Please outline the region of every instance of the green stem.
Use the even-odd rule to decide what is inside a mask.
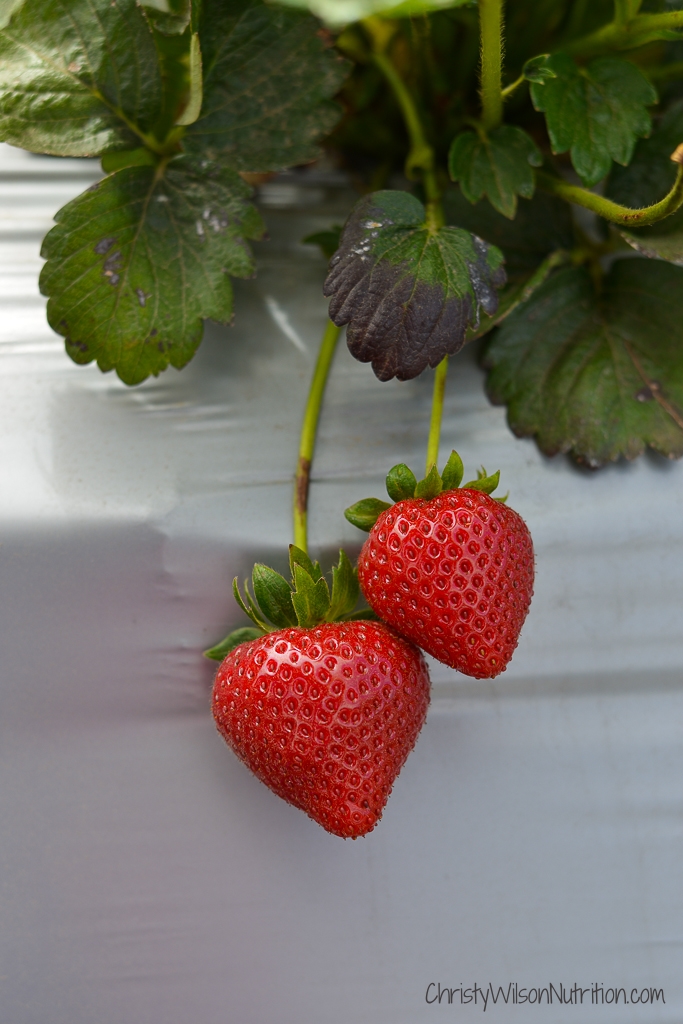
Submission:
[[[506,100],[518,87],[524,83],[525,79],[524,74],[521,74],[515,81],[506,87],[501,90],[501,96],[502,100]]]
[[[434,379],[432,405],[426,459],[426,475],[428,475],[432,467],[437,464],[438,459],[445,389],[448,367],[448,355],[436,367]]]
[[[308,548],[307,529],[307,513],[311,466],[315,447],[318,422],[325,389],[340,330],[332,321],[328,321],[321,344],[309,391],[300,438],[294,493],[294,544],[307,553]]]
[[[480,33],[481,37],[481,94],[483,127],[487,131],[493,130],[501,124],[503,113],[503,99],[501,87],[502,57],[502,0],[479,0]]]
[[[666,37],[666,33],[683,27],[683,9],[659,14],[639,14],[625,22],[614,21],[587,35],[574,41],[566,47],[566,51],[572,55],[586,58],[601,54],[612,49],[632,49]]]
[[[443,211],[441,205],[441,191],[435,169],[435,153],[426,136],[414,98],[384,49],[385,41],[376,33],[373,19],[367,19],[363,23],[367,30],[373,45],[373,61],[390,85],[401,111],[410,142],[410,150],[406,162],[406,174],[411,180],[418,173],[425,189],[427,217],[427,223],[433,231],[444,225]]]
[[[661,201],[646,208],[632,209],[620,205],[584,188],[570,184],[562,179],[540,171],[536,171],[536,183],[540,188],[569,202],[585,207],[613,223],[633,227],[644,227],[655,223],[672,214],[683,205],[683,144],[676,151],[672,157],[679,166],[675,182],[671,190]]]

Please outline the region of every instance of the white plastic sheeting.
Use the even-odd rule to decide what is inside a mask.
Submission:
[[[191,366],[128,390],[111,375],[72,365],[46,324],[37,286],[39,242],[54,211],[97,176],[97,164],[34,158],[3,146],[0,168],[0,595],[3,638],[0,653],[0,1019],[10,1024],[393,1024],[477,1019],[485,1003],[463,1003],[462,987],[502,985],[509,999],[485,1006],[494,1020],[680,1022],[683,1017],[683,467],[651,456],[592,475],[541,457],[531,442],[512,438],[502,410],[489,407],[472,353],[454,359],[448,385],[441,460],[455,445],[471,468],[503,469],[503,485],[535,536],[538,568],[536,595],[513,665],[495,682],[475,682],[437,665],[429,720],[374,834],[353,843],[330,836],[251,777],[217,736],[208,711],[212,669],[199,652],[240,621],[228,585],[258,558],[283,569],[290,532],[290,488],[303,403],[324,322],[323,261],[300,237],[342,219],[350,196],[320,179],[305,187],[285,176],[262,191],[271,240],[258,245],[259,276],[237,285],[235,326],[210,326]],[[324,410],[312,486],[312,543],[325,559],[342,543],[356,551],[362,538],[340,514],[352,500],[383,493],[383,475],[398,460],[422,467],[432,379],[383,384],[340,348]],[[657,1005],[601,1005],[611,989],[662,989]],[[519,1003],[519,992],[552,985],[552,1006]],[[436,1003],[433,983],[454,990]]]

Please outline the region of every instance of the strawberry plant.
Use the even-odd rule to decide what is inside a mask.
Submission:
[[[593,468],[652,449],[672,459],[683,455],[683,10],[678,0],[511,0],[393,0],[6,0],[0,6],[0,139],[39,154],[100,157],[104,177],[59,211],[43,245],[47,318],[76,364],[95,364],[132,386],[193,358],[207,317],[227,323],[233,318],[232,280],[256,272],[250,244],[266,230],[253,195],[253,180],[317,160],[323,148],[359,191],[345,224],[308,237],[328,258],[329,315],[305,408],[295,476],[291,583],[261,564],[236,600],[253,625],[236,629],[206,654],[221,661],[212,699],[217,726],[235,751],[271,788],[336,834],[356,837],[373,828],[426,716],[428,672],[416,645],[469,675],[489,678],[504,670],[515,648],[533,589],[533,548],[523,520],[494,495],[499,478],[484,471],[462,487],[462,463],[456,453],[437,471],[446,377],[465,344],[479,343],[490,400],[505,405],[513,433]],[[329,583],[308,552],[307,519],[310,475],[323,396],[343,326],[350,351],[384,382],[433,371],[433,400],[423,480],[401,463],[387,477],[388,501],[362,498],[345,515],[369,535],[356,569],[343,551]],[[361,590],[371,607],[357,608]]]

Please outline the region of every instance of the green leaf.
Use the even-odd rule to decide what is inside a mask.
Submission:
[[[252,580],[255,597],[262,612],[276,627],[283,628],[296,625],[297,619],[292,602],[292,593],[288,582],[279,574],[272,569],[262,564],[258,563],[253,567]]]
[[[49,0],[24,0],[0,34],[0,138],[30,151],[65,156],[94,156],[119,148],[131,148],[141,141],[131,126],[141,133],[151,133],[163,101],[162,77],[152,31],[136,0],[69,0],[68,4]]]
[[[477,490],[490,495],[495,491],[499,484],[500,476],[500,470],[491,475],[487,475],[485,469],[478,473],[477,479],[469,482],[463,485],[463,488]]]
[[[366,532],[370,531],[383,511],[391,507],[391,503],[386,502],[375,498],[366,498],[347,508],[344,512],[345,518],[356,527]]]
[[[527,60],[523,66],[522,73],[525,79],[531,82],[544,83],[551,79],[556,78],[557,74],[550,62],[550,54],[542,54]]]
[[[224,162],[237,169],[256,172],[274,170],[311,161],[319,155],[317,142],[338,120],[342,110],[330,100],[338,90],[349,69],[348,63],[326,45],[320,34],[320,24],[307,15],[264,4],[258,0],[212,0],[203,5],[199,30],[204,70],[202,111],[198,120],[188,127],[184,140],[188,149]]]
[[[332,590],[330,607],[327,615],[328,621],[335,621],[352,612],[359,598],[360,590],[356,571],[348,556],[341,549],[338,566],[332,566]]]
[[[247,595],[248,603],[245,602],[240,592],[237,576],[233,580],[232,590],[235,600],[244,613],[252,620],[261,633],[268,632],[268,626],[262,619],[250,596],[246,582],[245,583],[245,591]]]
[[[531,95],[536,110],[544,110],[553,153],[562,153],[570,149],[573,166],[587,186],[594,185],[608,173],[613,160],[625,165],[630,162],[637,137],[649,135],[651,124],[647,106],[656,102],[657,96],[652,86],[634,64],[617,57],[600,57],[580,68],[568,54],[558,53],[549,58],[548,65],[558,76],[544,83],[531,83]]]
[[[386,480],[386,484],[387,492],[394,502],[414,497],[417,484],[416,478],[414,474],[406,464],[398,464],[391,469],[388,474]]]
[[[256,639],[264,635],[263,630],[253,627],[241,627],[231,633],[216,645],[205,651],[204,656],[212,660],[222,662],[227,655],[238,646]]]
[[[342,226],[334,224],[329,230],[314,233],[307,236],[302,239],[303,244],[318,246],[324,258],[328,260],[334,255],[338,248],[342,230]]]
[[[652,205],[662,199],[671,189],[675,181],[678,165],[670,159],[673,152],[683,140],[683,100],[679,100],[666,111],[648,139],[640,140],[635,147],[633,158],[627,167],[613,166],[604,190],[607,197],[622,205],[633,208],[640,208]]]
[[[316,581],[298,564],[294,568],[294,577],[295,591],[292,595],[292,600],[296,613],[299,625],[303,627],[311,626],[326,620],[330,607],[330,595],[328,586],[324,577]]]
[[[425,225],[425,210],[419,200],[405,192],[383,191],[364,196],[354,207],[344,229],[339,250],[332,258],[323,293],[331,297],[329,316],[339,326],[348,324],[347,343],[353,356],[363,362],[370,362],[379,380],[409,380],[461,348],[468,325],[478,320],[480,306],[488,314],[495,312],[498,304],[496,289],[505,282],[502,253],[462,228],[446,227],[435,230]]]
[[[632,460],[648,446],[672,458],[683,453],[683,270],[670,264],[639,259],[616,260],[604,281],[601,295],[596,294],[589,272],[583,268],[566,268],[548,280],[525,305],[516,310],[493,337],[486,354],[486,365],[492,368],[486,385],[493,402],[507,404],[509,424],[518,436],[534,436],[544,454],[568,452],[583,463],[596,467],[623,456]]]
[[[519,199],[516,218],[512,221],[493,209],[489,202],[482,200],[473,206],[462,194],[458,187],[451,187],[445,192],[443,201],[447,223],[463,227],[495,245],[503,251],[506,262],[506,270],[511,282],[526,281],[548,254],[559,249],[571,249],[575,244],[570,206],[566,202],[539,190],[531,200]],[[499,309],[504,300],[505,290],[499,293]]]
[[[453,450],[447,462],[441,475],[443,492],[456,489],[460,486],[463,477],[464,469],[462,460],[457,451]]]
[[[667,110],[650,138],[641,141],[637,144],[632,161],[627,168],[614,167],[606,184],[606,195],[617,203],[635,208],[649,206],[660,200],[672,187],[676,176],[677,164],[670,159],[673,152],[683,140],[683,101],[678,101]],[[683,208],[675,213],[650,227],[631,231],[622,229],[620,233],[631,246],[642,254],[651,258],[661,258],[683,266]]]
[[[259,237],[262,231],[260,217],[246,201],[250,190],[236,173],[203,160],[200,165],[185,155],[170,160],[163,173],[151,167],[129,167],[110,175],[63,208],[56,216],[57,224],[43,242],[42,254],[47,261],[40,278],[41,291],[49,296],[48,319],[53,329],[66,337],[66,350],[76,363],[96,361],[103,371],[114,369],[126,384],[135,384],[171,365],[180,368],[190,360],[202,337],[202,318],[229,321],[232,309],[232,291],[229,276],[248,277],[253,273],[253,260],[244,239]]]
[[[517,196],[531,198],[534,192],[535,182],[531,166],[541,166],[542,157],[534,142],[522,129],[509,125],[503,125],[486,135],[471,131],[463,131],[452,142],[449,157],[449,169],[451,178],[459,183],[463,194],[473,204],[485,194],[494,208],[509,219],[514,219],[517,209]]]
[[[442,492],[443,486],[441,477],[436,466],[433,465],[426,477],[417,483],[415,490],[415,497],[422,499],[429,500]]]
[[[293,582],[295,577],[295,567],[298,565],[316,582],[324,577],[318,562],[313,562],[305,551],[290,543],[289,550],[290,568]]]
[[[279,0],[290,7],[306,8],[329,24],[335,26],[346,24],[374,15],[389,17],[406,17],[425,14],[431,11],[462,6],[472,1],[470,0],[405,0],[397,3],[397,0]]]
[[[637,251],[648,258],[662,259],[683,267],[683,208],[670,217],[652,227],[630,232],[626,230],[621,230],[622,237]]]

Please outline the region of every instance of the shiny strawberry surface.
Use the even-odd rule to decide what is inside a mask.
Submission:
[[[381,816],[395,780],[414,745],[425,720],[429,698],[429,676],[423,656],[416,647],[379,622],[353,621],[279,630],[235,648],[220,665],[214,684],[212,707],[218,730],[242,761],[279,796],[305,812],[332,834],[355,838],[371,831]]]
[[[472,677],[494,678],[506,668],[514,652],[531,601],[534,578],[534,558],[532,540],[524,521],[516,512],[482,492],[463,487],[439,495],[431,500],[407,499],[396,503],[380,515],[363,547],[358,564],[359,583],[370,605],[382,619],[438,660]]]

